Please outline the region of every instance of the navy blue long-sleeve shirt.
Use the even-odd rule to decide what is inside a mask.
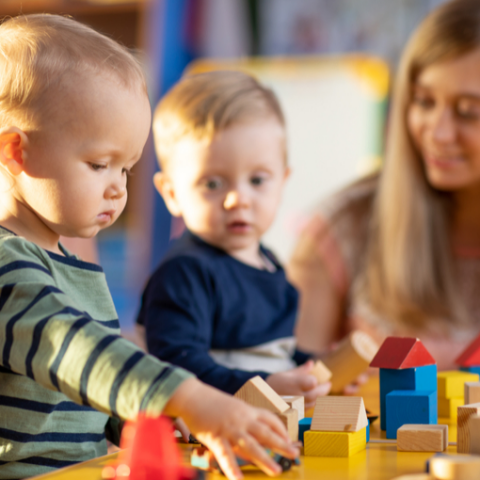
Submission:
[[[162,360],[182,367],[194,373],[202,381],[229,393],[234,393],[247,381],[255,375],[268,376],[269,372],[232,369],[217,364],[209,354],[209,350],[232,350],[248,348],[275,340],[292,336],[298,305],[298,293],[287,280],[283,269],[272,254],[262,247],[262,251],[275,265],[276,271],[272,272],[255,268],[237,260],[222,250],[208,244],[187,231],[172,247],[149,281],[143,295],[137,323],[145,325],[148,351]],[[297,350],[292,360],[302,364],[309,357]]]

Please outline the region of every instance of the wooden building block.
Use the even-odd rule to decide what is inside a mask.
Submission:
[[[362,331],[356,330],[351,333],[338,345],[337,349],[322,359],[324,364],[332,373],[332,392],[337,393],[342,392],[345,386],[349,385],[353,381],[362,373],[367,370],[368,366],[378,350],[378,345],[369,335]]]
[[[326,382],[330,381],[331,377],[332,377],[332,373],[325,365],[322,361],[318,360],[314,363],[314,367],[310,373],[316,377],[319,383],[326,383]]]
[[[458,407],[457,428],[457,453],[470,453],[470,442],[469,419],[472,415],[476,415],[480,414],[480,403],[461,406]],[[479,479],[480,477],[480,470],[479,472]]]
[[[437,396],[436,391],[411,391],[402,390],[390,392],[386,397],[386,439],[397,439],[397,430],[404,424],[437,424]]]
[[[370,364],[371,367],[390,369],[401,369],[433,365],[436,363],[434,359],[424,346],[422,342],[417,338],[409,337],[387,337]]]
[[[464,401],[465,405],[467,405],[480,402],[480,382],[466,382],[464,385]]]
[[[429,425],[405,424],[397,430],[397,451],[414,451],[437,452],[444,452],[448,447],[448,425]]]
[[[348,457],[366,448],[366,430],[364,428],[356,432],[330,432],[306,431],[304,437],[304,456],[327,457]]]
[[[326,396],[317,398],[311,428],[312,431],[355,432],[364,429],[368,424],[364,402],[362,397],[346,396]]]
[[[429,469],[429,473],[437,480],[478,480],[480,476],[480,457],[468,455],[442,455],[431,459],[430,458]]]
[[[392,391],[397,390],[425,390],[432,391],[437,389],[437,365],[427,365],[427,366],[412,368],[397,370],[380,368],[380,426],[381,430],[386,430],[386,395]]]
[[[235,397],[243,400],[247,403],[253,406],[266,409],[276,413],[284,413],[289,409],[289,405],[258,375],[247,382],[236,392]]]
[[[282,396],[281,398],[288,404],[290,408],[296,409],[298,413],[298,419],[299,421],[305,417],[305,406],[304,397],[302,396]]]
[[[464,400],[463,396],[461,397],[452,398],[450,399],[438,398],[438,417],[440,418],[449,419],[454,422],[457,422],[457,417],[458,407],[464,405]]]
[[[480,415],[475,415],[469,416],[468,426],[469,430],[470,442],[470,447],[468,453],[473,454],[480,455]]]
[[[479,375],[460,371],[444,371],[438,373],[437,379],[438,381],[438,397],[448,399],[462,397],[464,396],[464,384],[467,382],[479,382]]]
[[[462,353],[455,361],[456,364],[462,367],[480,366],[480,335],[478,335],[467,347]]]
[[[312,419],[311,417],[305,417],[299,421],[299,433],[298,440],[304,442],[304,436],[305,432],[310,430]]]
[[[282,413],[275,413],[280,419],[286,428],[289,436],[290,440],[294,442],[298,441],[299,434],[299,430],[298,411],[295,409],[291,408],[286,411]]]

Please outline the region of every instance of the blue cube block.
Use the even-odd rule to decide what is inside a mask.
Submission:
[[[480,366],[473,366],[469,367],[460,367],[460,370],[463,371],[471,373],[478,374],[480,375]]]
[[[413,391],[402,390],[390,392],[386,397],[386,439],[397,439],[397,429],[406,424],[437,424],[437,391]]]
[[[368,423],[366,429],[366,442],[368,443],[370,439],[370,419],[368,419]]]
[[[386,430],[386,411],[385,398],[391,391],[398,390],[402,390],[417,391],[415,390],[430,391],[437,390],[437,365],[429,365],[427,366],[399,370],[391,369],[380,369],[380,426],[382,430]]]
[[[305,417],[299,421],[299,435],[298,439],[303,442],[304,438],[304,433],[309,430],[310,430],[312,421],[312,420],[311,416],[310,418]]]

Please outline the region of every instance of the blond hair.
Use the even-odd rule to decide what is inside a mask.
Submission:
[[[242,72],[236,71],[214,71],[204,73],[185,76],[168,92],[158,105],[155,111],[153,123],[153,129],[157,154],[160,164],[164,167],[168,164],[178,143],[186,138],[201,142],[211,142],[215,134],[233,125],[267,117],[273,117],[284,127],[285,121],[281,108],[277,98],[273,92],[259,83],[256,79]]]
[[[412,100],[413,86],[421,72],[430,65],[460,56],[480,46],[480,5],[478,0],[454,0],[443,5],[432,12],[422,23],[412,37],[405,50],[399,68],[393,98],[393,107],[387,145],[385,166],[381,174],[373,215],[365,265],[359,286],[360,293],[375,310],[389,320],[421,326],[430,318],[442,319],[451,324],[469,320],[466,308],[461,301],[456,287],[450,238],[453,207],[451,193],[434,189],[427,180],[420,153],[415,147],[407,126],[407,112]]]
[[[70,18],[56,15],[35,14],[15,17],[4,21],[0,26],[0,129],[13,119],[27,124],[33,122],[39,114],[51,107],[54,102],[65,90],[68,81],[73,80],[72,86],[77,78],[86,72],[90,75],[105,73],[111,74],[126,87],[137,85],[146,90],[145,78],[139,63],[128,50],[109,38]]]

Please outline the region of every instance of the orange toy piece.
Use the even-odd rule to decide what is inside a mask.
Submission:
[[[181,453],[175,439],[172,422],[167,417],[149,417],[142,413],[137,416],[137,421],[128,421],[122,430],[121,445],[122,450],[116,463],[105,467],[102,472],[102,478],[108,480],[199,480],[204,479],[205,473],[183,465]]]

